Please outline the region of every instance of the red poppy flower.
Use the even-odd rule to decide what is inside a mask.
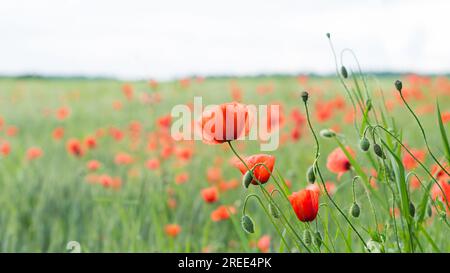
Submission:
[[[327,159],[327,163],[326,165],[328,169],[332,172],[337,174],[340,176],[344,173],[349,170],[351,166],[350,162],[345,154],[340,148],[335,148],[329,155]],[[351,148],[347,146],[345,149],[354,157],[355,153]]]
[[[187,172],[183,172],[179,174],[175,177],[175,183],[178,184],[183,184],[188,181],[189,177],[189,174]]]
[[[264,235],[258,240],[257,245],[257,246],[260,251],[260,252],[267,253],[270,249],[270,245],[271,237],[268,235]]]
[[[54,139],[57,140],[59,140],[63,138],[64,136],[64,128],[60,127],[58,127],[54,129],[52,134]]]
[[[442,191],[441,190],[437,184],[434,184],[431,191],[433,199],[437,199],[438,198],[445,204],[447,203],[446,208],[447,212],[450,216],[450,183],[445,179],[441,179],[439,182],[440,187],[441,185]],[[449,203],[446,202],[447,200]]]
[[[160,164],[160,161],[157,159],[149,159],[146,163],[146,167],[151,170],[155,170],[159,168]]]
[[[5,142],[1,143],[0,148],[0,154],[4,155],[2,156],[6,156],[10,153],[11,149],[9,142],[3,141]]]
[[[249,133],[252,120],[252,116],[251,112],[247,106],[236,102],[232,102],[219,105],[208,111],[204,111],[201,118],[197,124],[197,130],[201,135],[203,141],[208,144],[218,144],[234,140],[247,135]]]
[[[230,217],[230,213],[232,214],[236,213],[236,209],[232,206],[228,206],[222,205],[215,210],[211,213],[211,220],[215,222],[216,222],[228,219]]]
[[[247,165],[250,170],[255,166],[257,166],[253,170],[254,177],[262,184],[266,183],[269,179],[274,167],[275,161],[275,157],[270,155],[264,154],[257,154],[243,159]],[[232,162],[234,166],[240,170],[242,174],[245,174],[248,170],[246,166],[239,160],[236,157]],[[258,185],[258,183],[254,178],[251,184]],[[270,170],[270,174],[266,168],[266,166]],[[265,166],[259,164],[264,164]]]
[[[90,136],[89,136],[85,138],[84,142],[85,146],[89,149],[93,149],[97,146],[97,142],[95,138],[96,137]]]
[[[70,139],[67,143],[66,147],[68,152],[71,154],[79,157],[83,156],[84,152],[81,144],[79,140],[75,139]]]
[[[217,201],[218,199],[218,191],[216,187],[211,187],[203,189],[202,189],[201,193],[202,197],[203,198],[205,202],[209,203],[213,203]]]
[[[38,158],[42,156],[43,154],[43,152],[41,148],[37,147],[32,147],[28,149],[27,152],[26,156],[28,160],[33,160]]]
[[[167,224],[164,229],[165,233],[169,236],[172,237],[176,237],[181,231],[181,227],[177,224]]]
[[[132,163],[133,161],[133,157],[130,155],[126,153],[118,153],[115,157],[115,163],[118,165],[127,165]]]
[[[87,166],[88,170],[92,171],[96,171],[97,170],[101,167],[101,163],[99,161],[95,160],[90,160],[87,164]]]
[[[308,222],[313,221],[316,217],[318,212],[319,206],[319,194],[315,191],[307,189],[304,189],[297,192],[294,192],[289,198],[291,204],[299,220],[303,222]]]

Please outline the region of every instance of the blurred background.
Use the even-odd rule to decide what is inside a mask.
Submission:
[[[10,75],[30,74],[70,76],[76,75],[117,77],[126,80],[149,78],[164,80],[188,76],[282,74],[314,73],[325,74],[334,72],[334,63],[325,33],[330,32],[337,48],[351,47],[358,56],[365,71],[380,72],[449,73],[450,67],[449,38],[448,34],[450,1],[373,0],[363,1],[350,0],[344,1],[302,1],[280,0],[276,1],[236,0],[222,1],[192,0],[188,1],[108,0],[89,1],[85,0],[2,0],[0,11],[0,33],[2,40],[0,47],[0,75]]]

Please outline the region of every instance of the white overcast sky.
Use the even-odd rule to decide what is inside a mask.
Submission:
[[[450,1],[380,0],[359,1],[355,0],[342,1],[238,0],[213,1],[209,0],[52,0],[0,0],[0,74],[42,73],[47,74],[106,76],[116,76],[122,78],[148,78],[165,79],[195,74],[199,75],[314,72],[323,73],[333,72],[334,64],[325,33],[330,32],[337,48],[350,47],[356,52],[364,69],[371,71],[405,71],[429,73],[439,73],[450,72]]]

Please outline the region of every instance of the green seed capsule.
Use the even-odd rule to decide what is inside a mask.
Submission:
[[[355,218],[358,218],[360,214],[360,209],[359,205],[355,202],[354,202],[351,207],[350,210],[351,215]]]
[[[253,179],[252,175],[250,171],[248,171],[244,174],[242,182],[244,187],[247,188],[248,188],[251,183]]]
[[[305,229],[303,234],[303,238],[305,245],[310,246],[312,242],[312,238],[310,230],[306,229]]]
[[[402,90],[402,82],[400,80],[396,80],[395,83],[394,83],[397,90],[397,91],[401,92]]]
[[[379,157],[383,159],[386,159],[386,157],[380,145],[376,143],[375,143],[373,147],[375,154]]]
[[[414,217],[415,215],[415,207],[413,203],[411,201],[409,205],[409,210],[411,217]]]
[[[322,237],[319,231],[318,230],[315,234],[314,239],[314,244],[319,248],[321,247],[322,243]]]
[[[362,137],[364,138],[361,138],[359,145],[360,143],[360,149],[365,152],[369,150],[370,146],[370,142],[366,137]]]
[[[343,78],[347,79],[348,77],[348,73],[345,67],[343,66],[341,66],[341,74]]]
[[[322,130],[321,130],[319,134],[324,138],[331,138],[336,136],[336,134],[333,130],[329,129],[324,129]]]
[[[241,220],[241,224],[243,229],[248,233],[254,233],[254,225],[253,221],[249,216],[245,215],[244,215]]]
[[[269,203],[269,211],[274,218],[279,218],[280,216],[280,214],[277,207],[276,207],[271,203]]]
[[[307,102],[309,95],[307,91],[303,91],[301,95],[303,102]]]
[[[315,182],[316,178],[314,170],[314,166],[310,166],[307,171],[307,181],[312,184]]]

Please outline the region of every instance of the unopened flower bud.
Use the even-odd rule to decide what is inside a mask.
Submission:
[[[375,142],[373,149],[376,155],[379,157],[383,159],[386,159],[386,157],[380,145],[376,143]]]
[[[307,171],[307,181],[312,184],[315,182],[316,178],[314,170],[314,165],[313,165],[309,167]]]
[[[372,101],[370,98],[366,100],[366,106],[369,112],[372,108]]]
[[[409,205],[409,210],[411,217],[414,217],[415,215],[415,207],[413,203],[411,201]]]
[[[312,238],[311,233],[309,229],[305,229],[303,234],[303,238],[305,245],[310,246],[312,242]]]
[[[279,214],[278,208],[271,203],[269,203],[269,207],[268,205],[269,211],[274,218],[279,218],[280,216],[280,212]]]
[[[314,244],[319,248],[321,247],[322,243],[322,237],[319,231],[318,230],[315,234],[314,239]]]
[[[396,89],[400,92],[402,91],[402,82],[400,80],[396,80],[394,84],[395,84]]]
[[[365,152],[369,150],[370,146],[370,142],[367,138],[363,136],[363,138],[361,138],[359,145],[360,143],[360,149]]]
[[[330,38],[331,34],[330,36],[330,33],[326,33],[327,38]]]
[[[343,78],[347,79],[348,77],[348,73],[345,67],[346,66],[341,66],[341,74]]]
[[[247,188],[248,188],[251,183],[253,179],[251,172],[252,171],[248,171],[244,174],[242,182],[244,187]]]
[[[243,229],[248,233],[254,233],[254,225],[253,221],[249,216],[245,215],[244,215],[241,220],[241,224]]]
[[[427,213],[428,217],[431,217],[432,215],[432,208],[430,204],[427,204]]]
[[[351,207],[350,210],[351,214],[354,218],[358,218],[360,214],[360,209],[359,205],[355,202],[354,202]]]
[[[321,130],[319,134],[324,138],[331,138],[336,136],[336,134],[333,130],[329,129],[324,129],[322,130]]]
[[[303,102],[307,102],[309,95],[307,91],[303,91],[301,94],[301,95]]]

